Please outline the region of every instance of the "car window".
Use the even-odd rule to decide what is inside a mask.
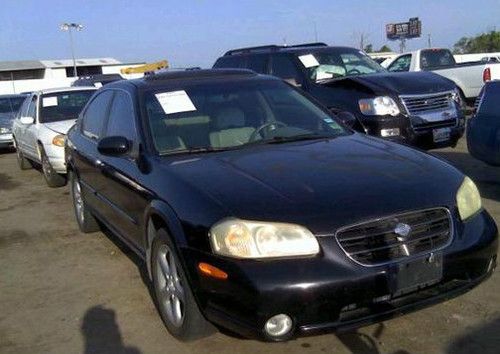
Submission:
[[[410,70],[411,60],[411,54],[407,55],[403,55],[398,58],[392,63],[390,65],[387,69],[391,72],[406,72]]]
[[[116,91],[111,107],[106,131],[106,136],[120,136],[125,137],[130,141],[135,141],[136,139],[135,116],[133,103],[129,94],[122,91]]]
[[[88,101],[95,92],[94,90],[79,90],[77,91],[66,91],[54,93],[44,94],[41,97],[39,120],[42,123],[48,123],[76,119],[83,108]]]
[[[242,68],[243,66],[243,62],[244,58],[240,56],[225,56],[220,58],[219,58],[214,65],[214,68]]]
[[[425,70],[437,69],[441,67],[447,67],[455,65],[455,61],[453,56],[449,50],[441,49],[429,49],[421,51],[420,64],[421,68]]]
[[[36,118],[36,108],[38,100],[36,95],[35,94],[32,98],[30,103],[29,104],[28,109],[26,115],[28,117],[30,117],[34,119]]]
[[[478,114],[486,116],[493,116],[497,119],[500,119],[500,114],[498,102],[500,102],[500,83],[491,83],[484,87],[484,91],[482,97],[480,94],[480,101],[478,109]]]
[[[267,73],[267,60],[268,56],[266,55],[252,55],[247,58],[247,68],[254,71],[258,73],[265,74]]]
[[[112,91],[108,90],[97,95],[90,103],[85,111],[83,115],[82,122],[82,131],[84,135],[92,139],[97,140],[100,136],[106,117],[108,113],[109,107],[113,93]]]
[[[301,84],[302,82],[302,76],[299,71],[295,64],[289,56],[276,55],[272,57],[271,71],[271,75],[279,77],[283,79],[288,80],[292,79],[296,81],[296,83]]]

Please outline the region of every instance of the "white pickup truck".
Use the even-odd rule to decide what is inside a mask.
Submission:
[[[496,79],[500,79],[500,63],[471,62],[461,63],[456,63],[453,54],[447,49],[424,49],[398,55],[391,60],[382,64],[391,72],[420,71],[431,71],[454,81],[460,90],[464,98],[468,103],[472,103],[479,94],[485,82]]]

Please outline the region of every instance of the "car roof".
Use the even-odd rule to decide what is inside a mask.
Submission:
[[[154,73],[138,79],[117,81],[106,85],[106,88],[121,87],[132,84],[137,87],[142,88],[153,86],[165,85],[170,83],[177,84],[180,82],[198,82],[223,81],[225,80],[230,81],[250,79],[251,78],[264,77],[264,75],[259,75],[251,70],[243,69],[203,69],[201,70],[189,70]]]
[[[12,98],[27,97],[28,95],[29,94],[24,94],[24,93],[22,94],[8,94],[0,95],[0,98]]]
[[[359,50],[351,47],[343,46],[328,46],[327,44],[320,42],[314,43],[309,43],[293,45],[289,46],[269,45],[253,47],[249,47],[229,50],[224,55],[224,57],[233,56],[244,55],[257,54],[278,53],[301,53],[315,51],[325,51],[333,49],[341,49],[351,51],[356,51]]]
[[[49,94],[62,92],[73,91],[92,90],[97,90],[97,88],[93,86],[76,86],[74,87],[66,87],[56,88],[44,89],[36,91],[35,92],[35,93],[42,94]]]

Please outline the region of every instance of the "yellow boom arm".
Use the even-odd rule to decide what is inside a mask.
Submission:
[[[169,66],[168,61],[164,60],[158,62],[145,64],[140,66],[134,67],[129,67],[121,69],[120,72],[123,74],[127,74],[142,73],[149,72],[166,68]]]

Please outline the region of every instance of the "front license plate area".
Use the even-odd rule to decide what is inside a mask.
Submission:
[[[433,132],[433,141],[437,143],[438,142],[448,141],[450,139],[451,133],[451,129],[449,128],[441,128],[439,129],[434,129]]]
[[[443,269],[442,254],[433,254],[422,258],[396,264],[392,272],[391,291],[392,295],[396,296],[411,292],[437,283],[443,278]]]

